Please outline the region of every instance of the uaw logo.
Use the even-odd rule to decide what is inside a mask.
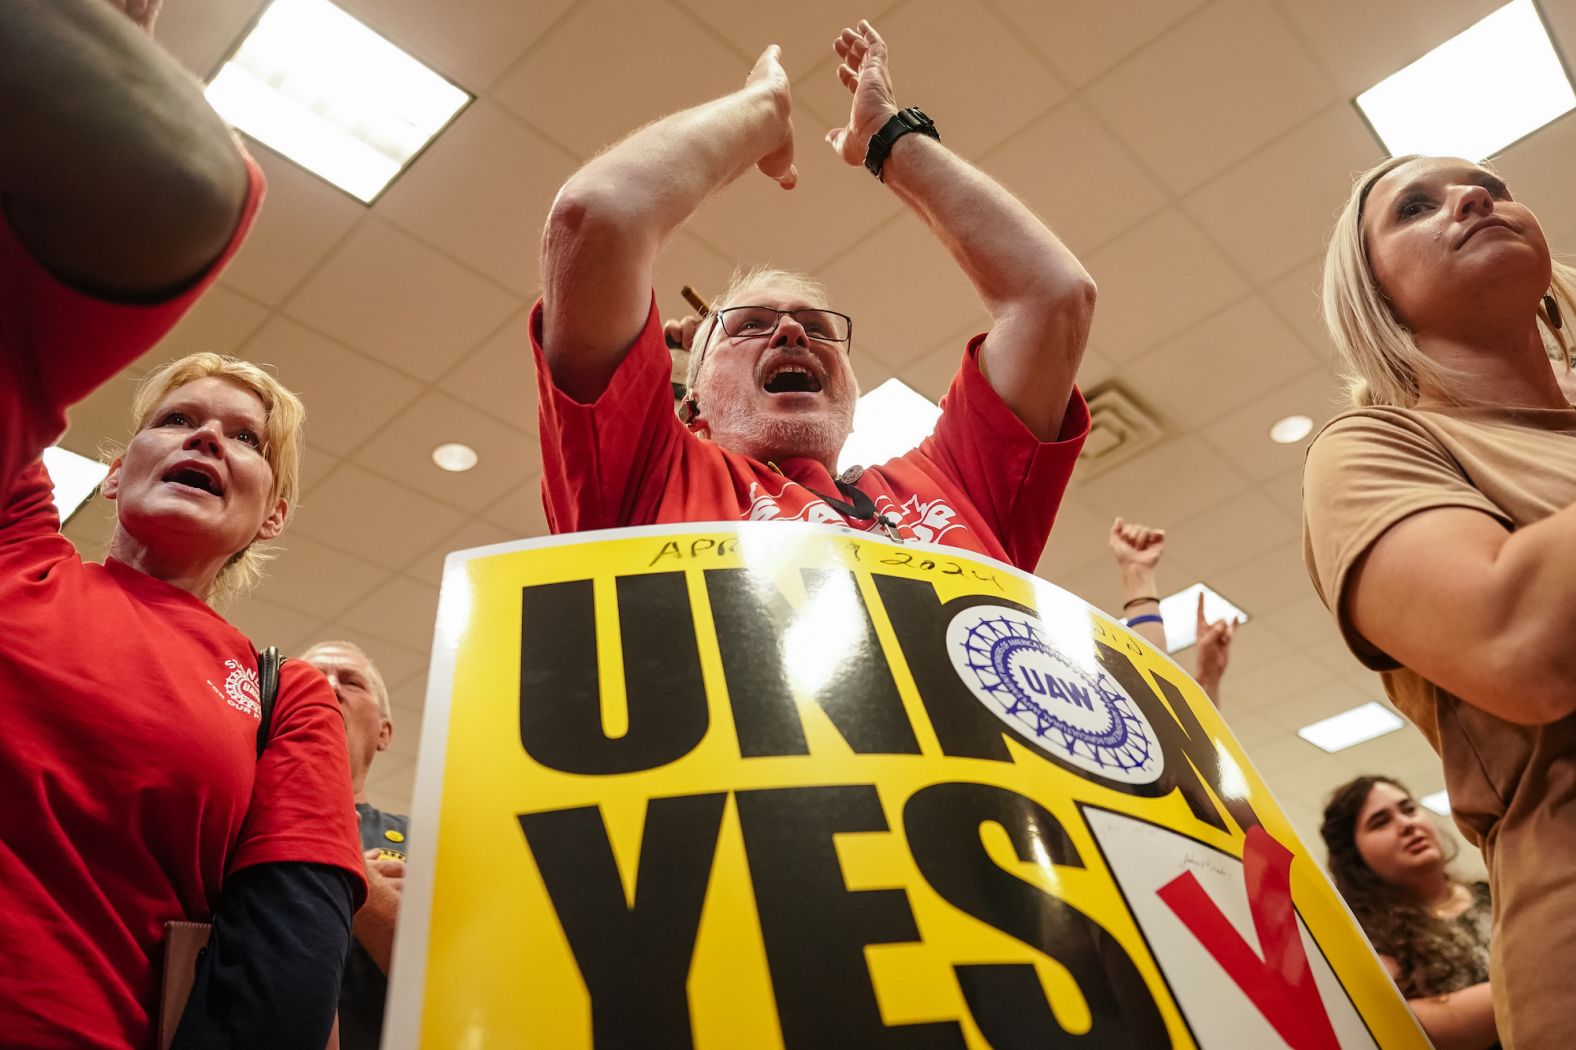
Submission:
[[[261,715],[260,690],[258,676],[255,669],[246,667],[234,659],[224,661],[230,672],[224,683],[224,693],[228,704],[243,712],[260,719]]]
[[[1093,658],[1077,661],[1048,641],[1042,621],[1018,610],[996,605],[975,605],[953,617],[947,632],[947,651],[960,678],[993,713],[1022,737],[1083,769],[1109,779],[1140,785],[1156,782],[1164,768],[1164,755],[1153,729],[1133,698]]]

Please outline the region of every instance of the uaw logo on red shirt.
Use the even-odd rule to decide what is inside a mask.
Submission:
[[[235,660],[225,660],[224,666],[228,671],[222,689],[209,680],[206,684],[230,706],[261,720],[261,691],[256,668],[248,667]]]
[[[911,496],[901,505],[884,493],[874,499],[878,516],[892,523],[901,539],[931,543],[940,541],[950,531],[967,528],[955,509],[941,497],[923,503],[917,494]],[[794,502],[787,492],[798,483],[788,482],[780,492],[773,494],[758,482],[752,482],[750,488],[750,504],[740,517],[744,521],[802,521],[811,523],[841,525],[872,531],[878,528],[876,520],[849,520],[808,489],[804,490],[806,501],[796,510],[790,510],[788,504]]]

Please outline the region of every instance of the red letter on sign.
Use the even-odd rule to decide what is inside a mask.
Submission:
[[[1318,990],[1303,947],[1291,899],[1289,873],[1293,854],[1259,826],[1247,830],[1244,854],[1245,881],[1254,925],[1264,956],[1260,958],[1204,890],[1192,872],[1185,872],[1157,891],[1162,900],[1215,959],[1290,1047],[1296,1050],[1339,1050],[1339,1044]]]

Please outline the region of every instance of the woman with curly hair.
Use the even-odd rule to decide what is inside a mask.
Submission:
[[[1452,878],[1446,870],[1447,858],[1437,827],[1404,785],[1386,776],[1360,776],[1335,790],[1326,806],[1321,827],[1332,878],[1435,1046],[1441,1050],[1481,1050],[1498,1046],[1489,978],[1491,911],[1488,885],[1479,882],[1468,885]]]
[[[1308,449],[1303,486],[1305,558],[1312,580],[1356,658],[1381,675],[1390,701],[1420,728],[1440,757],[1457,827],[1484,855],[1493,893],[1495,1016],[1502,1044],[1521,1049],[1569,1046],[1576,991],[1568,966],[1576,941],[1576,655],[1568,640],[1576,625],[1576,413],[1558,381],[1570,368],[1570,327],[1576,320],[1576,270],[1555,261],[1536,217],[1490,169],[1458,158],[1397,157],[1359,177],[1331,238],[1324,269],[1324,319],[1346,367],[1352,407],[1329,422]]]

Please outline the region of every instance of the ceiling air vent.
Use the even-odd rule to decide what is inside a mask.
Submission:
[[[1163,428],[1153,414],[1129,391],[1114,379],[1084,391],[1091,415],[1090,433],[1079,456],[1074,479],[1086,480],[1130,459],[1160,441],[1163,436]]]

